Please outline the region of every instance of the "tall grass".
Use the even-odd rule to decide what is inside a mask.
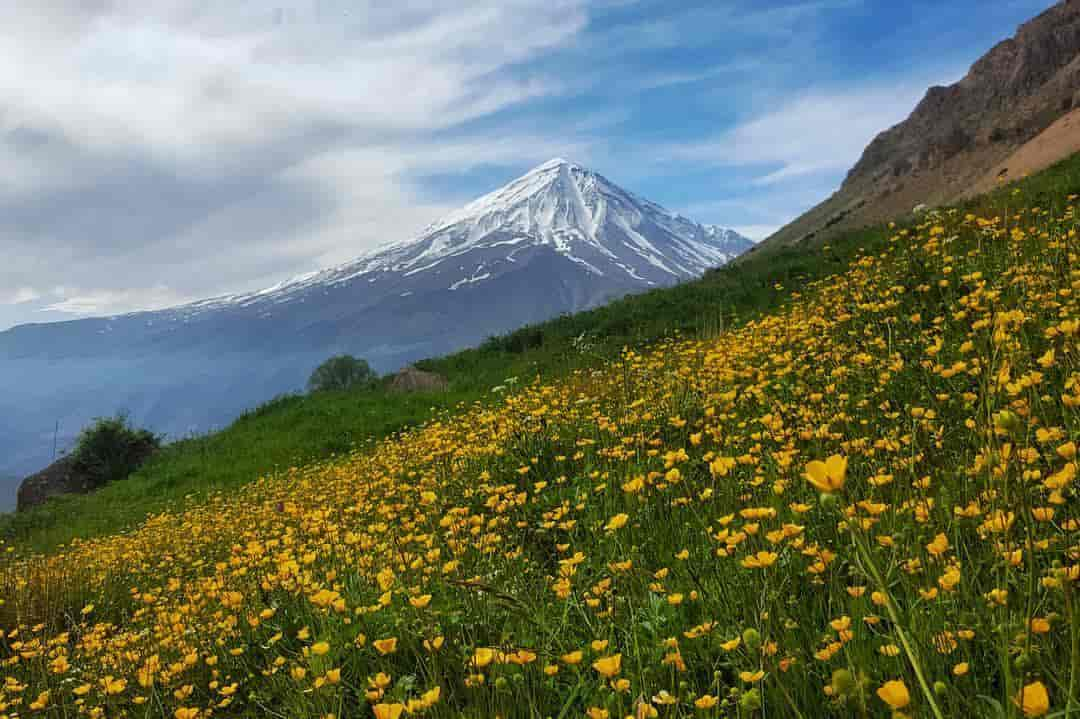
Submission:
[[[90,495],[61,497],[21,514],[0,515],[0,538],[25,550],[51,552],[73,541],[131,529],[154,513],[194,506],[216,491],[229,492],[260,477],[280,474],[292,467],[349,452],[352,447],[376,441],[465,402],[499,397],[491,391],[513,377],[522,382],[563,377],[580,368],[601,364],[617,356],[623,347],[643,348],[671,336],[711,337],[777,306],[796,287],[840,269],[856,251],[883,243],[887,232],[881,227],[838,239],[827,252],[790,250],[758,255],[741,266],[713,271],[699,281],[628,297],[592,311],[563,316],[489,340],[476,348],[416,363],[421,368],[449,378],[449,392],[404,395],[387,391],[385,386],[350,392],[284,396],[253,409],[224,430],[173,443],[128,479]]]
[[[156,515],[134,532],[81,541],[48,556],[17,550],[0,569],[5,684],[0,685],[0,712],[47,716],[477,717],[733,717],[1080,716],[1080,623],[1075,615],[1080,576],[1080,499],[1077,495],[1077,442],[1080,438],[1080,228],[1074,206],[1079,164],[1075,161],[963,209],[942,210],[882,235],[835,272],[761,304],[768,309],[725,330],[675,336],[621,349],[551,380],[524,373],[494,398],[439,412],[420,427],[329,460],[309,463],[210,497],[190,509]],[[547,347],[542,339],[442,361],[485,363],[498,353],[521,358]],[[287,401],[255,422],[301,406]],[[578,338],[572,317],[559,330]]]

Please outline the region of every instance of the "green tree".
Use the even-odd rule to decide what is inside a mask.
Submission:
[[[160,446],[161,437],[147,430],[132,427],[125,416],[119,415],[111,418],[100,418],[82,430],[71,456],[74,468],[86,477],[91,487],[97,488],[111,482],[127,478]]]
[[[309,392],[339,391],[369,387],[373,385],[377,379],[377,375],[371,368],[366,360],[348,355],[338,355],[327,360],[313,371],[308,382]]]

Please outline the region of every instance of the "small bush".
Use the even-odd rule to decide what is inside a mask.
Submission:
[[[327,360],[313,371],[308,383],[309,392],[342,391],[372,387],[377,380],[377,376],[366,360],[348,355],[338,355]]]
[[[111,418],[100,418],[81,432],[72,455],[73,467],[86,477],[91,488],[98,488],[111,482],[127,478],[160,446],[161,438],[148,430],[132,427],[124,415]]]

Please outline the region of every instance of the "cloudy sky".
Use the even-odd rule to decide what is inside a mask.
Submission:
[[[557,155],[572,159],[673,210],[760,238],[828,195],[876,132],[904,118],[929,85],[957,81],[974,60],[1051,0],[465,0],[8,0],[0,43],[0,327],[149,308],[272,284],[289,276],[349,259],[378,244],[412,237],[439,215]]]

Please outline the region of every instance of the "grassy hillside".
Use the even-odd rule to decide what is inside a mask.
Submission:
[[[88,538],[132,528],[152,514],[198,504],[215,492],[228,492],[257,478],[348,451],[357,444],[376,441],[467,401],[499,399],[492,389],[515,377],[521,383],[564,376],[576,368],[600,364],[617,355],[624,346],[641,348],[667,336],[710,336],[776,305],[794,287],[837,270],[859,248],[884,239],[883,229],[846,237],[829,252],[808,254],[792,251],[757,258],[736,271],[721,269],[696,282],[626,298],[593,311],[559,318],[492,339],[478,348],[418,363],[420,367],[445,375],[451,382],[450,392],[413,395],[392,394],[383,388],[355,393],[283,397],[251,411],[222,432],[174,443],[127,481],[118,482],[92,495],[57,498],[41,508],[0,517],[0,538],[27,550],[52,551],[76,538]]]
[[[1076,485],[1076,442],[1080,436],[1080,227],[1075,212],[1080,162],[1074,161],[970,207],[939,212],[895,231],[835,273],[791,291],[786,301],[762,292],[762,315],[725,331],[665,340],[445,413],[421,427],[329,461],[314,462],[213,496],[189,510],[163,513],[133,532],[85,541],[48,556],[13,551],[0,570],[3,683],[0,712],[29,716],[502,717],[1073,717],[1080,716],[1080,505]],[[452,361],[477,367],[512,349],[502,342]],[[548,352],[542,342],[515,360]],[[695,318],[708,317],[712,306],[693,306]]]

